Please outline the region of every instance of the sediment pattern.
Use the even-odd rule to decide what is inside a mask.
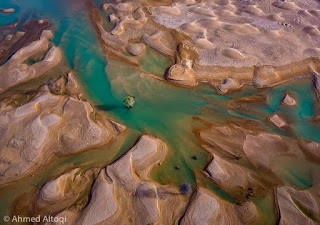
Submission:
[[[312,66],[319,70],[320,43],[318,35],[319,31],[317,18],[319,5],[317,1],[298,2],[266,1],[253,2],[233,1],[179,1],[171,5],[164,3],[160,6],[152,2],[148,3],[141,1],[129,1],[125,3],[109,3],[103,4],[102,9],[108,12],[112,8],[114,13],[109,15],[110,22],[115,25],[108,33],[98,21],[98,26],[109,54],[137,65],[135,58],[124,56],[125,46],[131,45],[132,40],[140,45],[145,44],[166,55],[174,58],[176,65],[169,69],[165,79],[179,85],[188,86],[196,86],[201,82],[208,82],[214,86],[222,93],[239,89],[246,83],[258,87],[267,87],[276,85],[302,76],[311,78],[308,66]],[[133,28],[133,22],[135,32],[131,32]]]
[[[159,163],[163,161],[167,153],[167,147],[162,141],[156,138],[145,135],[139,139],[136,145],[123,156],[115,162],[107,167],[101,170],[92,187],[89,202],[80,210],[67,210],[59,213],[59,215],[68,215],[68,224],[126,224],[130,223],[137,224],[163,224],[178,223],[179,219],[183,214],[188,203],[188,196],[183,195],[175,188],[169,186],[156,184],[150,178],[150,170]],[[51,181],[44,186],[40,192],[41,202],[45,201],[44,197],[42,193],[46,193],[47,186],[50,186],[50,194],[51,198],[55,198],[60,195],[62,189],[57,187],[57,182],[71,175],[65,173],[56,180]],[[68,200],[68,194],[61,194],[65,200]]]
[[[1,149],[1,185],[11,182],[31,174],[37,168],[55,154],[62,156],[63,155],[73,154],[88,149],[97,147],[109,142],[117,133],[113,125],[106,119],[98,116],[94,120],[95,111],[89,102],[85,102],[76,97],[69,97],[61,94],[61,92],[68,93],[68,87],[73,96],[77,96],[77,85],[74,80],[72,73],[69,75],[47,85],[41,87],[29,102],[21,102],[19,106],[15,106],[15,101],[19,101],[21,94],[16,96],[16,100],[10,101],[8,98],[1,106],[0,120],[1,134],[1,139],[0,143]]]

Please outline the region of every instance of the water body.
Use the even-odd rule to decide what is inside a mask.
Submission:
[[[14,7],[17,11],[9,15],[0,15],[0,25],[4,26],[17,21],[26,22],[31,19],[37,19],[48,18],[53,25],[53,29],[55,36],[53,42],[61,48],[69,65],[78,75],[89,99],[100,110],[113,119],[126,125],[128,129],[118,144],[113,143],[105,148],[86,152],[81,154],[63,159],[57,159],[45,170],[36,175],[33,179],[24,180],[17,184],[10,187],[11,197],[0,196],[3,200],[0,211],[4,213],[17,195],[23,192],[18,188],[22,185],[27,185],[26,191],[36,190],[35,183],[42,184],[51,176],[58,174],[71,167],[82,166],[88,168],[97,166],[102,167],[109,164],[131,146],[141,134],[149,134],[159,138],[167,143],[169,150],[168,157],[162,165],[156,165],[152,172],[153,179],[162,184],[178,185],[184,183],[195,185],[195,171],[203,169],[210,159],[209,154],[199,145],[194,132],[201,127],[195,118],[200,118],[210,122],[223,124],[232,119],[240,119],[263,120],[272,114],[277,113],[290,118],[290,132],[286,133],[278,130],[271,125],[265,122],[266,129],[290,136],[299,137],[320,142],[320,128],[312,123],[311,119],[316,114],[313,106],[315,99],[311,82],[307,81],[290,83],[273,88],[262,90],[258,90],[251,88],[245,88],[240,92],[232,93],[228,95],[218,95],[210,85],[201,85],[194,89],[186,89],[174,86],[164,81],[141,73],[149,73],[160,77],[171,62],[165,57],[151,49],[139,59],[142,63],[139,68],[133,67],[111,60],[106,61],[105,56],[98,42],[95,31],[91,25],[84,3],[80,1],[46,0],[12,0],[0,3],[0,8]],[[250,113],[227,109],[226,105],[230,100],[251,95],[267,95],[267,101],[255,106]],[[284,92],[289,90],[298,99],[298,107],[287,107],[280,105]],[[136,104],[134,108],[129,110],[123,106],[123,98],[127,95],[132,95],[136,97]],[[220,188],[215,186],[211,189],[227,200],[232,201]],[[60,170],[53,170],[59,165]],[[5,189],[2,193],[9,193]],[[206,181],[201,180],[204,186]],[[301,180],[298,176],[297,180]]]

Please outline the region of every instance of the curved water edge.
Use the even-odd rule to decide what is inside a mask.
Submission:
[[[193,89],[185,89],[168,84],[164,81],[150,76],[144,76],[140,73],[156,74],[160,77],[170,65],[170,60],[153,50],[148,49],[146,54],[140,57],[141,66],[139,68],[109,59],[108,63],[97,39],[95,31],[91,25],[83,2],[71,1],[72,8],[68,3],[47,0],[40,4],[38,0],[29,1],[14,0],[0,4],[1,8],[9,6],[17,8],[16,12],[3,18],[1,25],[5,25],[18,21],[27,21],[31,19],[49,18],[53,25],[53,29],[55,34],[54,43],[62,49],[71,69],[77,74],[89,99],[93,102],[96,108],[105,112],[107,116],[126,125],[128,129],[116,142],[101,149],[86,152],[63,159],[54,159],[47,168],[31,179],[25,179],[5,188],[1,197],[2,202],[0,211],[4,213],[15,198],[24,192],[33,192],[50,178],[74,167],[79,166],[86,168],[97,167],[103,167],[109,164],[129,148],[141,134],[149,134],[165,141],[170,149],[167,159],[164,163],[155,167],[152,172],[153,179],[162,184],[179,185],[183,183],[198,184],[205,186],[231,202],[235,200],[218,187],[209,182],[195,171],[203,170],[210,160],[210,155],[200,145],[195,134],[206,126],[200,123],[198,119],[210,122],[223,124],[230,120],[251,120],[256,121],[265,120],[263,126],[268,130],[287,136],[303,138],[320,142],[320,128],[311,119],[318,113],[314,106],[316,100],[314,94],[311,81],[294,81],[277,87],[257,90],[247,86],[242,91],[223,95],[217,94],[211,86],[203,84]],[[289,162],[283,166],[279,167],[279,171],[284,171],[283,178],[286,184],[295,187],[308,187],[311,181],[303,179],[305,171],[290,171],[295,162]],[[253,96],[266,96],[266,101],[249,106],[250,111],[244,111],[228,108],[228,101]],[[290,131],[282,131],[269,124],[265,119],[274,113],[284,116],[290,121]],[[298,103],[295,108],[285,107],[281,103],[283,96],[289,90],[296,98]],[[128,95],[136,96],[136,104],[134,108],[128,110],[122,103],[123,98]],[[268,199],[255,199],[258,205],[263,201],[268,201]],[[29,187],[21,191],[20,186]]]

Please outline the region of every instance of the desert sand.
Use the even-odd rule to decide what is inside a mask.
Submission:
[[[195,86],[202,82],[209,82],[224,94],[229,90],[240,89],[245,83],[259,87],[273,86],[303,76],[311,78],[308,66],[312,65],[316,71],[319,70],[320,43],[319,17],[320,13],[319,2],[315,0],[305,1],[228,1],[177,1],[173,3],[165,2],[160,6],[154,2],[136,1],[128,1],[124,3],[111,2],[102,5],[102,9],[108,11],[111,7],[114,12],[109,17],[110,22],[115,25],[109,32],[103,29],[102,24],[97,23],[109,54],[136,64],[134,57],[127,57],[120,52],[126,49],[132,52],[131,41],[141,46],[145,44],[168,56],[174,58],[176,65],[167,72],[166,79],[179,85],[190,86]]]
[[[1,180],[0,186],[20,179],[31,174],[41,165],[50,161],[50,157],[56,154],[60,156],[74,154],[89,149],[95,148],[103,145],[109,142],[119,133],[114,124],[103,117],[96,115],[95,111],[89,102],[82,101],[79,97],[81,93],[79,86],[75,81],[72,71],[65,77],[59,79],[55,82],[42,86],[29,102],[25,103],[21,102],[20,106],[16,106],[14,101],[7,100],[2,102],[0,116],[0,124],[2,137],[0,142],[1,150],[0,154],[2,159],[0,165]],[[12,96],[12,99],[18,99],[20,95]]]

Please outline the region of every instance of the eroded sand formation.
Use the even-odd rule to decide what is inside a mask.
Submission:
[[[304,167],[304,157],[309,158],[318,162],[320,158],[318,143],[292,139],[269,133],[253,126],[248,126],[244,129],[242,124],[231,123],[224,126],[213,125],[208,129],[201,132],[201,137],[205,142],[204,146],[214,157],[207,167],[206,177],[214,183],[222,186],[228,192],[236,194],[238,203],[230,202],[219,194],[203,187],[198,187],[191,193],[186,194],[180,189],[155,183],[150,179],[150,170],[163,161],[167,153],[166,145],[160,140],[146,135],[141,137],[137,144],[118,160],[100,171],[98,175],[97,168],[81,173],[79,168],[72,170],[45,184],[39,191],[36,202],[38,210],[43,213],[49,208],[50,214],[67,217],[67,224],[84,224],[88,225],[101,224],[191,224],[242,224],[259,223],[261,210],[251,201],[261,196],[270,195],[270,202],[265,203],[270,209],[269,221],[277,217],[280,224],[318,224],[320,219],[318,215],[319,209],[319,204],[316,174],[308,170],[300,177],[282,172],[281,167],[291,160],[295,163],[299,162],[298,167]],[[308,182],[308,189],[304,190],[295,189],[285,186],[289,182]],[[86,197],[78,197],[83,190],[87,193]]]
[[[62,54],[59,48],[55,46],[51,46],[49,40],[53,38],[53,33],[49,30],[43,30],[39,40],[32,42],[26,46],[20,49],[4,64],[0,68],[0,94],[15,86],[40,77],[60,64],[62,60]],[[44,53],[44,57],[38,62],[33,63],[32,65],[28,65],[27,60],[31,58]]]
[[[317,196],[319,193],[317,175],[315,171],[310,169],[308,160],[319,162],[320,156],[320,144],[313,142],[300,140],[286,137],[267,132],[258,128],[255,124],[245,126],[241,123],[233,123],[223,126],[213,125],[201,133],[201,137],[205,142],[204,147],[214,156],[207,168],[207,177],[225,188],[230,190],[234,193],[239,193],[239,197],[249,200],[269,191],[275,195],[272,205],[274,213],[278,214],[279,224],[319,224],[319,210],[320,202]],[[284,172],[286,167],[293,167],[297,170]],[[288,184],[296,186],[296,189],[286,187]],[[245,215],[243,210],[240,215]],[[250,216],[245,216],[245,218],[250,218]]]
[[[93,174],[95,170],[78,175],[73,175],[79,170],[77,169],[62,175],[54,180],[50,181],[41,188],[38,197],[37,204],[40,210],[50,206],[52,215],[57,212],[59,216],[66,215],[68,224],[142,224],[171,224],[174,220],[176,224],[184,213],[187,206],[190,195],[182,195],[177,188],[157,184],[150,179],[150,172],[152,168],[163,161],[167,154],[167,148],[165,143],[158,139],[150,136],[144,135],[139,140],[136,145],[123,156],[115,162],[100,171],[98,176],[94,179],[94,183],[91,189],[91,194],[89,200],[78,207],[69,208],[74,204],[75,196],[70,200],[73,193],[79,193],[86,185],[74,185],[74,182],[89,183],[88,174]],[[74,187],[72,189],[64,188],[70,186]],[[67,203],[61,206],[61,202]]]
[[[96,113],[90,103],[80,100],[79,95],[81,95],[79,86],[75,81],[73,72],[55,82],[51,82],[47,85],[42,86],[31,100],[25,103],[21,102],[16,105],[21,95],[12,96],[13,99],[7,99],[2,102],[0,116],[1,139],[0,143],[1,149],[1,163],[0,165],[1,181],[0,185],[17,180],[30,174],[39,167],[45,163],[54,155],[59,155],[61,156],[76,153],[101,146],[109,142],[118,132],[114,125],[105,118]]]
[[[246,224],[253,221],[257,217],[257,212],[254,205],[249,202],[239,205],[229,203],[204,188],[200,188],[195,191],[192,196],[189,194],[183,194],[178,189],[168,186],[160,185],[155,183],[150,180],[149,175],[150,170],[164,159],[166,155],[166,146],[161,140],[148,136],[142,136],[136,145],[125,155],[114,163],[101,170],[94,182],[88,203],[76,208],[69,208],[76,197],[70,198],[75,191],[66,187],[78,187],[78,193],[87,186],[84,185],[80,186],[74,185],[74,182],[90,183],[87,174],[93,174],[92,170],[79,175],[75,175],[79,168],[62,175],[54,180],[50,181],[42,187],[38,195],[37,205],[42,207],[42,209],[49,207],[54,210],[50,212],[59,212],[58,216],[67,215],[68,224],[84,224],[88,225],[99,224],[178,224],[179,220],[183,224],[212,224],[212,222],[223,224]],[[60,212],[62,208],[67,208]]]
[[[134,48],[141,49],[144,44],[174,59],[175,63],[166,75],[166,80],[185,86],[195,86],[200,82],[207,82],[213,85],[223,93],[232,90],[240,89],[244,84],[259,87],[273,86],[291,79],[302,77],[311,77],[308,66],[312,65],[318,71],[320,66],[320,33],[319,26],[320,4],[317,0],[302,1],[232,1],[216,1],[205,0],[201,1],[177,1],[173,3],[166,1],[159,3],[152,1],[133,1],[104,3],[101,7],[107,12],[112,27],[105,29],[102,22],[95,18],[95,22],[103,40],[108,54],[137,65],[136,58],[125,55],[126,48],[132,54]],[[132,55],[140,55],[143,50],[135,50],[140,52]]]

